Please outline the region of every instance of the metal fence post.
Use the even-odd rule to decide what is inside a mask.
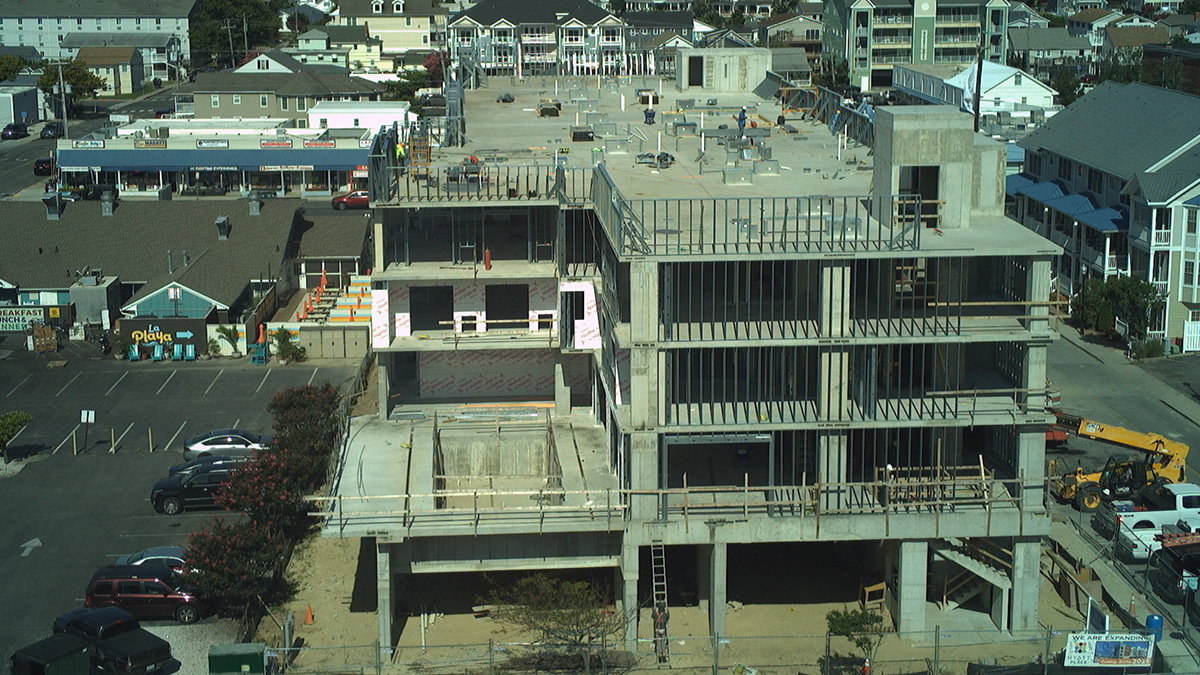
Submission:
[[[495,650],[494,639],[489,638],[488,647],[489,675],[495,675],[496,671],[495,666]]]
[[[1045,639],[1045,649],[1043,659],[1043,675],[1047,675],[1050,656],[1052,633],[1051,629],[1047,629]]]
[[[940,675],[940,625],[935,625],[933,661],[932,675]]]
[[[830,675],[830,665],[831,643],[831,636],[828,631],[825,636],[825,642],[824,657],[821,670],[823,675]]]

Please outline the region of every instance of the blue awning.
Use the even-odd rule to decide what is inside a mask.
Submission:
[[[1089,197],[1083,194],[1078,194],[1074,193],[1047,200],[1040,200],[1048,207],[1065,215],[1072,216],[1076,216],[1096,210],[1097,204]]]
[[[1041,182],[1027,186],[1018,188],[1017,193],[1023,195],[1040,202],[1045,203],[1050,200],[1063,196],[1064,193],[1061,187],[1055,182]]]
[[[1026,187],[1034,184],[1034,180],[1022,174],[1006,175],[1005,182],[1005,191],[1007,196],[1015,196],[1020,188]]]
[[[227,150],[205,149],[63,149],[58,152],[58,166],[63,167],[131,171],[180,171],[210,168],[230,168],[238,170],[256,171],[265,166],[311,166],[313,170],[353,170],[356,166],[368,164],[369,148],[312,148],[270,149],[264,148]]]
[[[1079,222],[1100,232],[1111,232],[1124,231],[1128,229],[1128,218],[1126,213],[1114,208],[1106,207],[1089,212],[1080,214],[1076,217]]]

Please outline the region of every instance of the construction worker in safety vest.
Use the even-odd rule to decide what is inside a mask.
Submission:
[[[401,176],[405,173],[404,168],[407,164],[406,157],[407,157],[405,144],[401,141],[397,140],[395,152],[396,163],[400,170]]]

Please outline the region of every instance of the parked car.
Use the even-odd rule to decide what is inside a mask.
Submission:
[[[173,109],[163,109],[155,112],[155,118],[158,119],[169,118],[174,115],[176,111]]]
[[[185,441],[183,453],[184,459],[188,460],[216,455],[222,455],[232,457],[247,456],[270,445],[274,442],[273,438],[268,436],[262,436],[238,429],[218,429],[194,437]]]
[[[151,501],[155,511],[167,515],[177,515],[186,509],[212,506],[215,502],[215,497],[222,487],[230,481],[231,470],[225,466],[199,468],[189,474],[178,474],[156,482],[152,488]]]
[[[77,636],[68,634],[56,634],[15,651],[10,658],[11,675],[91,675],[92,671],[90,653],[90,646],[87,640]]]
[[[239,457],[231,457],[224,455],[208,455],[210,456],[201,457],[179,464],[169,467],[169,476],[173,476],[181,474],[189,474],[193,472],[198,468],[207,466],[228,465],[237,465],[253,459],[249,456]]]
[[[40,176],[48,176],[53,175],[55,168],[55,159],[51,156],[41,157],[35,160],[33,167],[34,174]]]
[[[160,670],[172,661],[172,657],[169,643],[143,629],[133,614],[119,607],[112,606],[98,609],[77,609],[59,616],[54,621],[53,628],[54,634],[63,634],[82,638],[88,645],[91,663],[108,673],[126,675],[139,675]]]
[[[40,138],[45,139],[56,139],[64,137],[64,126],[62,122],[51,121],[44,125],[40,133]]]
[[[369,196],[367,190],[358,190],[332,199],[331,206],[338,210],[344,210],[348,208],[369,208]]]
[[[4,140],[9,140],[23,138],[29,136],[28,125],[19,123],[11,123],[6,125],[0,135]]]
[[[171,617],[182,623],[194,623],[207,612],[207,604],[190,588],[184,584],[178,574],[168,568],[147,565],[143,566],[108,566],[95,571],[86,591],[86,605],[91,608],[116,606],[139,618],[158,618]]]
[[[181,571],[185,566],[184,560],[185,550],[182,546],[158,546],[148,548],[134,554],[119,556],[115,561],[114,565],[144,565],[166,567],[176,571]]]

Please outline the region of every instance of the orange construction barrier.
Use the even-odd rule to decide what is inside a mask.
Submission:
[[[314,618],[312,610],[311,605],[307,605],[306,608],[305,625],[312,625],[314,622]]]

